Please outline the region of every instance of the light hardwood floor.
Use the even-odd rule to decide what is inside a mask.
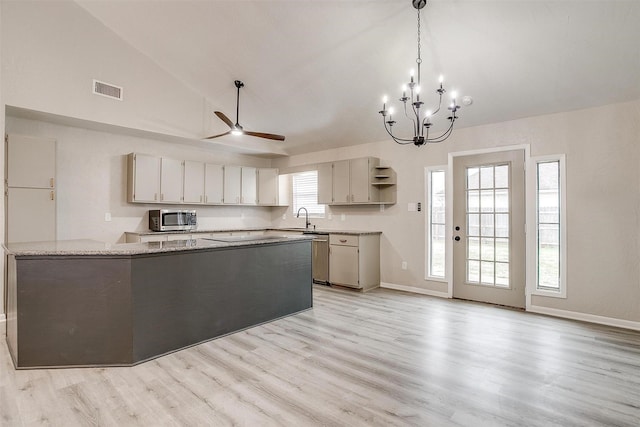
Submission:
[[[15,371],[4,342],[0,346],[0,425],[193,426],[211,425],[284,426],[452,426],[640,426],[640,333],[632,331],[553,318],[487,305],[378,289],[365,294],[318,286],[314,288],[314,309],[186,349],[131,368],[95,368]]]

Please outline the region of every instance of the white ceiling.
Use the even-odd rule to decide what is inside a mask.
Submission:
[[[249,130],[287,135],[283,146],[289,155],[387,139],[379,113],[383,93],[398,99],[401,85],[407,81],[409,69],[415,67],[416,47],[416,12],[409,0],[298,0],[216,1],[208,0],[142,1],[82,1],[77,3],[112,30],[202,96],[210,100],[213,109],[222,111],[235,122],[235,78],[245,82],[241,95],[240,123]],[[422,70],[423,94],[435,89],[439,73],[444,75],[446,88],[474,97],[473,105],[460,110],[459,127],[465,127],[636,99],[640,97],[640,1],[430,0],[423,11]],[[224,124],[213,117],[210,135],[228,130]],[[436,102],[434,91],[425,101]]]

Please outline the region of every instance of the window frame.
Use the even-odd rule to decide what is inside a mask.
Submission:
[[[432,166],[425,167],[425,198],[426,202],[425,217],[425,280],[440,282],[448,282],[449,270],[448,265],[449,251],[447,245],[447,200],[448,168],[447,164],[446,165]],[[432,188],[432,174],[435,172],[440,172],[443,174],[444,204],[444,221],[442,224],[445,229],[444,244],[444,272],[443,276],[435,276],[431,274],[431,264],[432,254],[431,250],[432,234],[432,196],[431,192]]]
[[[566,220],[566,159],[564,154],[551,155],[531,157],[528,169],[528,190],[531,195],[528,213],[528,232],[530,236],[528,240],[528,281],[531,285],[531,295],[561,298],[567,298],[567,256],[566,251],[567,247],[566,240],[567,231]],[[538,165],[542,163],[553,163],[558,162],[559,218],[559,286],[557,290],[545,287],[539,287],[539,260],[538,247],[540,226],[538,212],[539,208]]]

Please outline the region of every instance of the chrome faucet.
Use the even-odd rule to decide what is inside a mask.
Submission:
[[[308,229],[311,224],[309,220],[308,213],[307,209],[304,207],[302,207],[298,209],[296,218],[299,218],[300,216],[300,211],[304,209],[305,213],[306,222],[305,225],[305,229]]]

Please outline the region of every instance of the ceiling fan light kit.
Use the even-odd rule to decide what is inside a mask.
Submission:
[[[451,93],[451,104],[446,108],[450,111],[448,128],[438,136],[430,136],[429,131],[433,124],[432,119],[441,109],[443,96],[446,91],[443,85],[443,75],[439,80],[439,86],[436,90],[438,97],[438,103],[436,109],[421,111],[424,103],[420,98],[421,86],[421,15],[421,11],[425,6],[428,0],[412,0],[412,5],[417,11],[417,82],[412,69],[410,76],[410,82],[402,87],[402,97],[398,99],[403,103],[404,115],[412,121],[414,134],[412,138],[402,138],[393,134],[393,126],[397,123],[393,119],[393,107],[387,108],[388,97],[383,96],[383,107],[379,112],[382,116],[385,129],[394,141],[399,144],[413,144],[417,146],[421,146],[427,143],[438,143],[444,141],[452,134],[455,122],[458,117],[455,113],[461,108],[456,102],[456,92]],[[464,105],[471,105],[472,101],[471,97],[465,97]],[[406,105],[409,100],[409,107]]]
[[[239,123],[239,100],[240,90],[245,84],[239,80],[235,80],[234,84],[237,89],[236,116],[236,122],[234,123],[223,113],[219,111],[215,111],[214,114],[228,126],[230,130],[226,132],[204,138],[205,139],[213,139],[230,134],[235,135],[247,135],[267,139],[281,141],[285,141],[285,136],[274,134],[259,132],[246,131]]]

